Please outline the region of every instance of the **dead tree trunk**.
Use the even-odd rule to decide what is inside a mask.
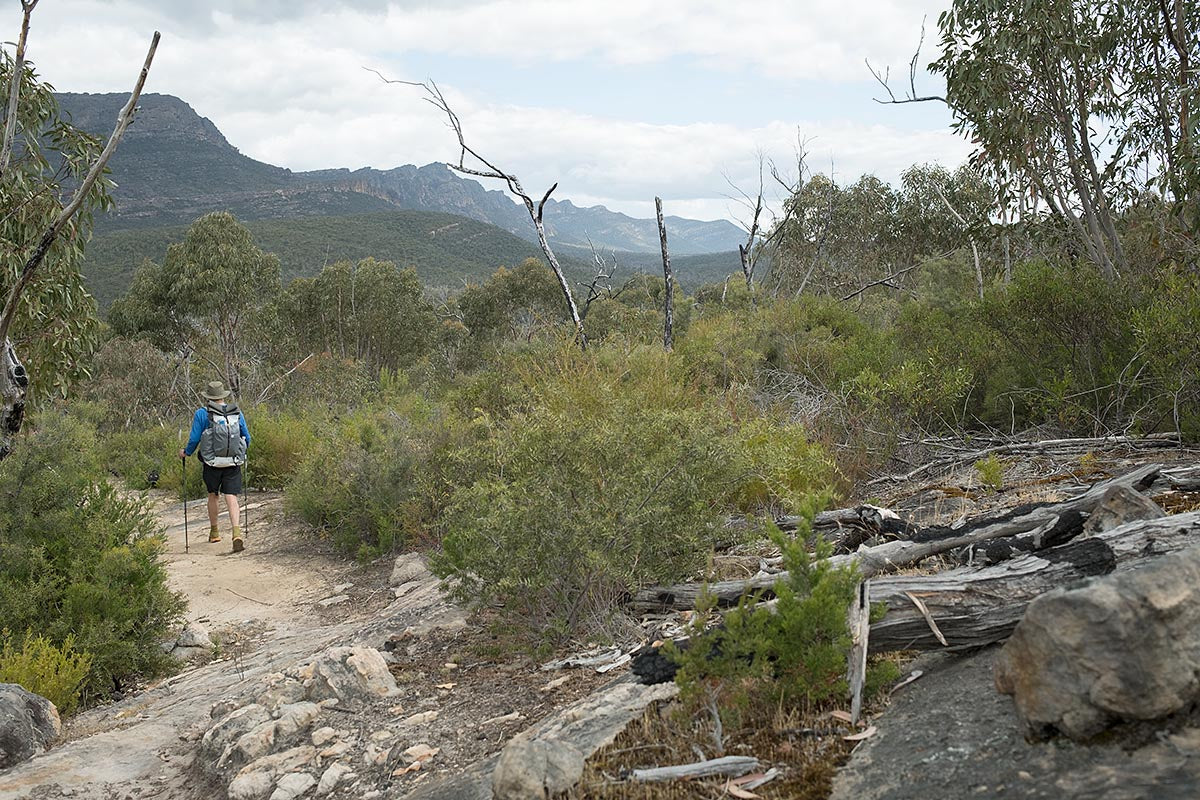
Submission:
[[[557,182],[549,188],[539,202],[535,203],[515,175],[505,172],[467,145],[460,121],[437,85],[433,82],[420,82],[392,80],[375,71],[384,82],[422,87],[425,91],[429,102],[444,113],[458,140],[460,151],[458,162],[447,164],[452,170],[466,175],[503,180],[511,193],[522,201],[533,223],[539,244],[558,282],[566,303],[568,314],[575,328],[577,341],[584,350],[587,344],[582,318],[567,279],[547,239],[543,222],[544,207],[557,186]],[[467,166],[466,161],[469,155],[484,169]]]
[[[1078,498],[1057,503],[1019,507],[999,517],[977,520],[958,529],[936,528],[922,531],[915,540],[895,541],[828,559],[832,567],[855,566],[863,577],[870,577],[915,564],[927,557],[995,539],[1036,532],[1048,542],[1061,541],[1062,530],[1082,528],[1082,516],[1094,509],[1112,486],[1122,486],[1139,491],[1149,486],[1159,474],[1162,465],[1152,464],[1143,466],[1117,478],[1097,484]],[[636,593],[632,601],[634,610],[678,609],[682,610],[695,608],[697,601],[706,593],[715,597],[719,605],[733,605],[747,592],[772,590],[776,582],[787,578],[786,571],[774,574],[759,574],[747,580],[681,584],[670,586],[649,587]]]
[[[1050,590],[1086,578],[1135,568],[1139,559],[1162,555],[1200,544],[1200,510],[1184,514],[1150,520],[1139,520],[1098,534],[980,569],[958,568],[934,575],[893,576],[873,580],[870,585],[870,603],[887,603],[887,614],[870,628],[869,645],[870,652],[976,647],[1004,640],[1023,616],[1026,608],[1032,600]],[[929,622],[930,617],[946,640],[940,643]],[[914,598],[921,601],[929,615],[916,605]]]
[[[667,352],[671,352],[673,348],[673,278],[667,241],[667,235],[662,207],[661,198],[656,196],[655,202],[657,221],[659,232],[665,285],[664,302],[664,348]]]
[[[0,344],[3,348],[0,358],[0,437],[0,460],[8,455],[23,422],[28,384],[28,376],[15,351],[9,334],[23,295],[56,239],[85,202],[133,119],[160,37],[156,30],[138,78],[127,102],[118,115],[113,133],[70,199],[40,238],[11,288],[0,316]],[[34,3],[25,3],[25,28]],[[15,89],[10,101],[10,109],[16,107]],[[15,114],[10,114],[9,127],[15,125]],[[4,134],[6,143],[11,132],[7,129]]]

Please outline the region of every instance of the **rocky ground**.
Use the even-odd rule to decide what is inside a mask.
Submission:
[[[189,664],[181,673],[67,721],[63,736],[50,750],[0,776],[0,800],[70,797],[289,800],[296,797],[486,799],[504,785],[509,797],[542,796],[543,788],[569,789],[582,772],[584,779],[568,797],[618,796],[620,767],[690,760],[686,749],[662,753],[663,726],[676,725],[668,713],[644,709],[675,694],[674,686],[640,687],[624,669],[546,668],[508,650],[445,598],[418,556],[366,567],[338,558],[283,511],[279,495],[252,495],[248,552],[237,556],[205,541],[203,502],[189,504],[190,545],[185,553],[182,508],[167,496],[151,495],[168,535],[167,555],[172,585],[189,598],[188,627],[170,647]],[[795,737],[772,743],[824,751],[822,787],[849,747],[855,748],[833,781],[833,798],[1049,797],[1200,797],[1200,710],[1189,707],[1156,724],[1123,724],[1095,740],[1026,742],[1011,698],[995,690],[997,646],[977,652],[927,655],[904,668],[922,676],[895,692],[887,709],[871,708],[874,734],[847,744],[839,724],[817,731],[793,722]],[[1012,462],[999,492],[978,485],[970,468],[936,481],[883,487],[862,495],[924,522],[950,523],[959,518],[1053,497],[1150,459],[1131,451],[1071,463],[1034,457]],[[719,780],[635,791],[630,797],[713,797],[733,792]],[[793,796],[798,775],[754,789],[761,798]],[[1166,460],[1198,463],[1200,454],[1178,451]],[[770,762],[779,753],[764,744],[751,754]]]
[[[284,512],[278,494],[251,495],[247,552],[233,556],[227,542],[208,544],[203,501],[188,503],[189,543],[184,542],[183,507],[172,498],[150,494],[166,530],[171,587],[189,597],[188,624],[176,642],[164,644],[188,664],[178,675],[146,686],[115,703],[82,713],[67,722],[61,738],[50,750],[0,775],[0,800],[55,798],[213,798],[280,800],[303,796],[346,798],[491,796],[492,775],[504,746],[518,737],[538,751],[510,771],[517,787],[546,780],[547,756],[581,759],[610,740],[651,701],[674,695],[674,686],[643,687],[618,674],[585,669],[546,669],[494,641],[481,627],[467,627],[465,612],[445,600],[420,557],[365,567],[338,558]]]

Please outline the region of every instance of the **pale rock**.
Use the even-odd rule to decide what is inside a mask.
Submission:
[[[306,683],[308,699],[313,700],[335,697],[345,700],[354,698],[373,699],[394,694],[398,689],[385,661],[377,650],[363,646],[333,647],[325,650],[299,671],[298,677]]]
[[[312,746],[302,745],[271,755],[265,756],[248,764],[239,771],[228,787],[229,800],[263,800],[268,797],[272,788],[282,776],[299,772],[314,761],[316,753]]]
[[[257,698],[257,702],[270,710],[275,711],[282,706],[296,703],[304,700],[306,691],[304,684],[297,679],[279,674],[279,678],[269,680],[265,689]]]
[[[208,660],[212,655],[212,648],[201,646],[176,646],[169,653],[170,656],[184,662],[191,663]]]
[[[216,767],[221,770],[228,769],[239,769],[245,765],[271,753],[276,743],[276,721],[268,720],[239,737],[234,746],[227,748],[217,762]]]
[[[326,726],[314,730],[311,735],[311,739],[314,746],[318,747],[322,747],[326,744],[335,739],[337,735],[337,731],[333,727]]]
[[[342,594],[355,585],[348,582],[346,583],[339,584],[333,587],[334,594]]]
[[[407,727],[426,724],[435,720],[438,718],[439,712],[435,710],[429,710],[431,711],[419,712],[411,715],[400,722],[400,726]]]
[[[192,622],[185,627],[179,636],[176,641],[177,646],[182,648],[193,647],[207,648],[210,652],[213,649],[214,645],[206,629],[198,623]]]
[[[1087,739],[1103,731],[1114,720],[1156,720],[1200,701],[1200,546],[1148,560],[1135,570],[1111,574],[1076,587],[1053,590],[1034,600],[1000,652],[995,669],[996,688],[1012,696],[1028,737],[1038,738],[1059,731],[1075,739]]]
[[[426,557],[422,553],[410,552],[396,557],[393,570],[389,583],[392,587],[397,587],[413,581],[422,581],[433,576],[429,571]]]
[[[270,796],[270,800],[296,800],[317,784],[317,780],[310,774],[305,772],[287,774],[281,778],[276,785],[275,790]]]
[[[375,741],[385,741],[392,738],[395,734],[391,731],[387,730],[381,730],[372,734],[370,738]]]
[[[337,758],[345,754],[351,747],[351,743],[344,741],[340,741],[320,751],[320,755],[322,759],[331,758]]]
[[[343,778],[353,774],[350,767],[339,762],[335,762],[328,767],[323,773],[317,786],[315,794],[319,797],[326,795],[332,792]]]
[[[525,800],[552,796],[570,789],[580,780],[584,767],[583,755],[573,746],[564,742],[535,739],[513,739],[501,752],[492,777],[492,787],[495,800]]]
[[[227,790],[228,800],[261,800],[270,794],[274,785],[274,776],[268,772],[256,772],[237,776],[230,784]]]
[[[269,710],[258,704],[250,704],[243,707],[231,710],[215,722],[202,736],[200,744],[200,752],[201,764],[211,768],[226,761],[235,744],[246,734],[264,724],[272,724]]]
[[[342,604],[350,600],[349,596],[344,594],[328,597],[318,601],[318,605],[325,607],[329,607]]]
[[[321,714],[321,708],[315,703],[305,701],[282,706],[279,710],[279,716],[276,722],[276,737],[280,739],[289,740],[308,728],[311,724]]]
[[[31,692],[16,684],[0,683],[0,771],[23,762],[44,750],[61,734],[61,722],[56,707],[47,699]]]

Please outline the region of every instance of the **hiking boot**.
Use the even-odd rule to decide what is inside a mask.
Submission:
[[[244,538],[242,533],[239,528],[235,527],[233,529],[233,553],[241,553],[244,549]]]
[[[214,527],[210,529],[209,535],[208,539],[209,543],[218,543],[222,541],[222,538],[217,528]]]

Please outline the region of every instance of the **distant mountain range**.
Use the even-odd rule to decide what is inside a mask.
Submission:
[[[118,208],[97,221],[98,233],[185,225],[209,210],[229,210],[242,221],[354,215],[404,210],[455,214],[490,224],[530,242],[536,241],[525,209],[501,190],[488,190],[475,181],[459,177],[443,164],[407,165],[391,169],[335,169],[295,172],[251,159],[234,148],[211,121],[198,115],[187,103],[171,95],[144,94],[137,117],[111,162]],[[547,202],[544,222],[552,243],[609,250],[642,253],[658,252],[658,233],[654,220],[633,218],[598,206],[583,209],[566,200]],[[680,256],[733,251],[746,235],[729,221],[699,221],[676,217],[667,217],[672,253]],[[101,136],[107,136],[127,95],[62,93],[55,96],[73,124]]]

